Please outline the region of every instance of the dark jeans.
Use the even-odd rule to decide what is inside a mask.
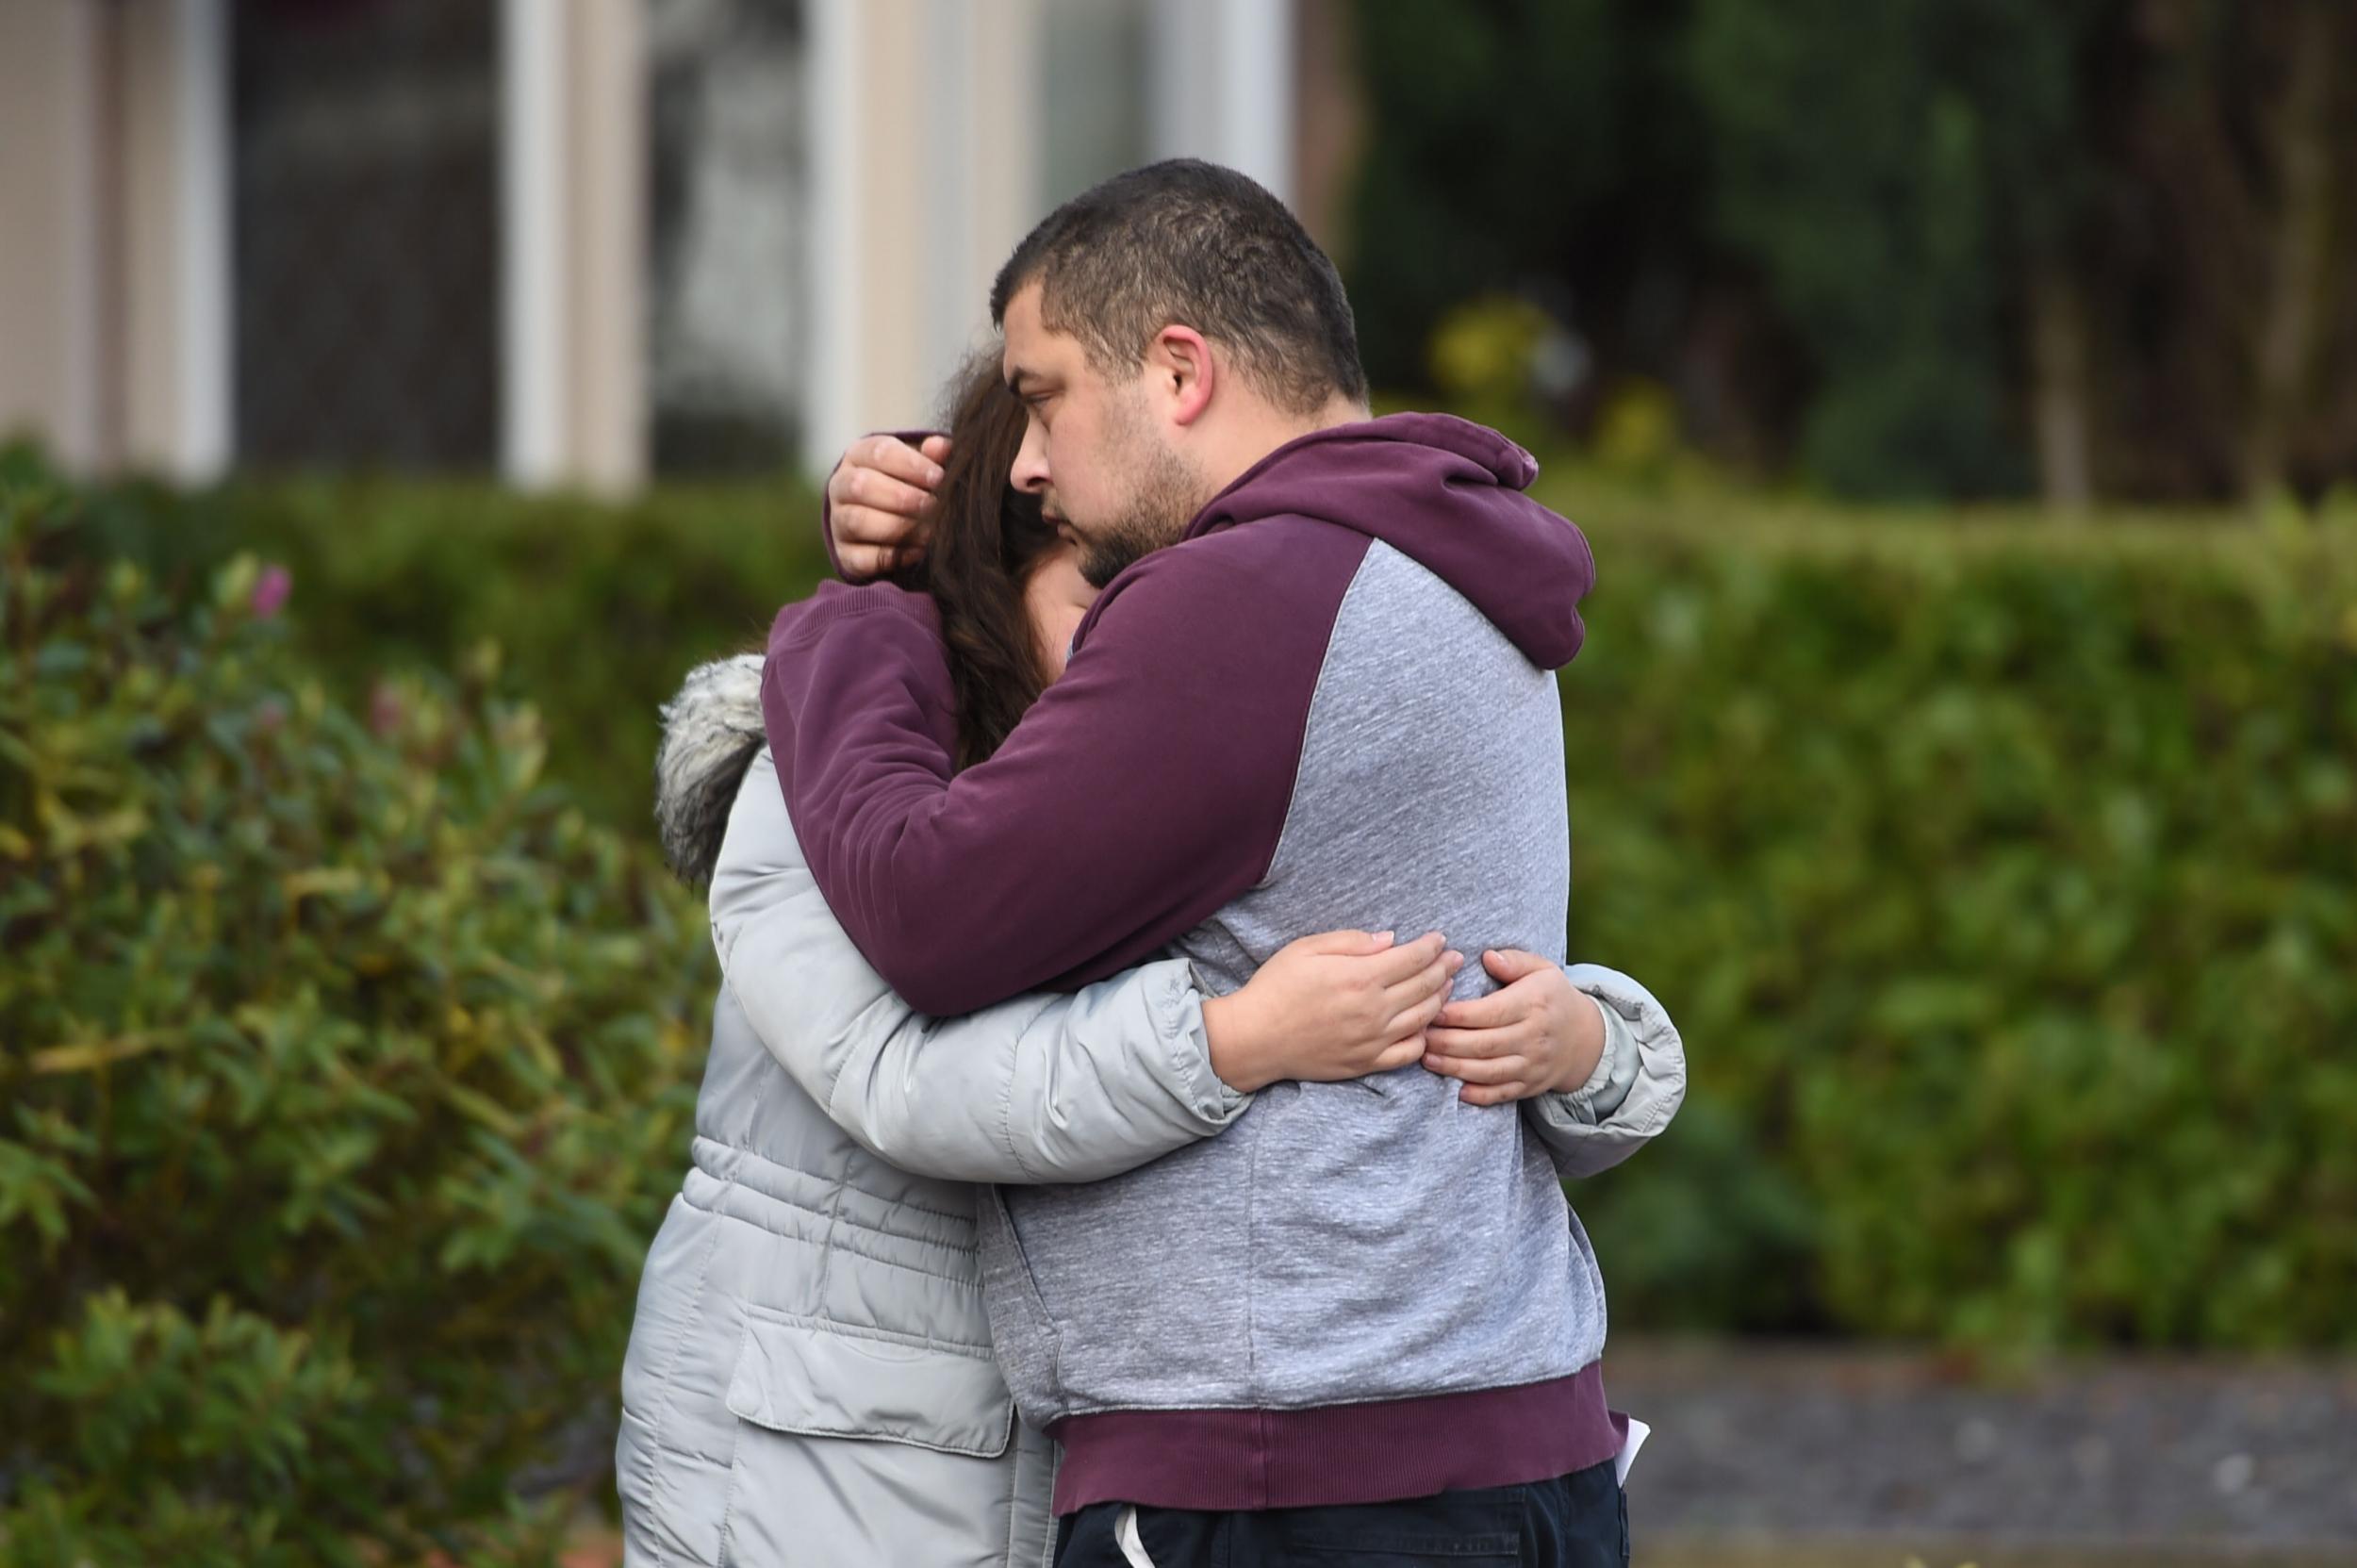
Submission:
[[[1625,1502],[1609,1461],[1564,1477],[1530,1484],[1456,1492],[1389,1503],[1251,1511],[1208,1511],[1137,1508],[1138,1540],[1153,1568],[1257,1568],[1298,1562],[1323,1568],[1405,1568],[1411,1564],[1444,1564],[1451,1568],[1534,1565],[1538,1568],[1624,1568],[1629,1552]],[[1116,1534],[1129,1504],[1101,1502],[1061,1519],[1054,1568],[1132,1568]]]

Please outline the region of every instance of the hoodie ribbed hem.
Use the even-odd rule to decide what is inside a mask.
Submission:
[[[1512,1387],[1312,1409],[1131,1411],[1068,1417],[1047,1428],[1064,1447],[1052,1502],[1059,1516],[1104,1501],[1202,1510],[1256,1510],[1376,1503],[1461,1490],[1535,1482],[1586,1468],[1617,1456],[1624,1443],[1624,1422],[1607,1408],[1599,1362],[1570,1377]]]

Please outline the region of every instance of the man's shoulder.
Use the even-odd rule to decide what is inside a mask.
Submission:
[[[831,580],[821,583],[808,598],[784,604],[773,619],[766,649],[772,653],[807,647],[822,640],[832,628],[867,617],[885,617],[893,623],[914,628],[937,640],[940,635],[939,611],[931,597],[884,581],[850,584]]]
[[[1285,564],[1309,567],[1326,559],[1357,561],[1372,541],[1368,534],[1322,518],[1288,513],[1268,515],[1239,522],[1227,522],[1148,557],[1141,565],[1163,559],[1180,563],[1201,563],[1206,569],[1230,569]]]

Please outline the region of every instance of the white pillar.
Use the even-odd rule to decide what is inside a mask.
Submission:
[[[808,237],[811,342],[803,396],[802,462],[822,473],[852,437],[869,431],[920,424],[932,417],[948,372],[988,331],[987,294],[997,267],[1036,218],[1039,153],[1033,114],[1040,11],[1037,0],[998,0],[979,10],[967,0],[809,0],[807,8],[811,175]]]
[[[929,232],[930,248],[948,264],[928,266],[924,279],[919,348],[924,384],[938,388],[962,357],[986,300],[973,276],[981,191],[973,169],[972,134],[984,87],[974,80],[975,49],[981,31],[1006,25],[1000,14],[979,20],[970,0],[925,0],[923,24],[926,76],[932,89],[922,95],[924,154],[918,185],[926,207],[919,220]]]
[[[1151,146],[1154,157],[1195,157],[1238,169],[1290,204],[1295,193],[1294,115],[1294,7],[1291,0],[1153,0],[1149,76]]]
[[[649,119],[644,0],[570,0],[567,127],[571,146],[565,240],[567,314],[567,478],[606,495],[630,491],[644,482],[649,462],[647,312]]]
[[[174,99],[179,204],[175,273],[176,421],[168,459],[173,476],[185,482],[206,482],[225,473],[234,457],[234,301],[231,227],[230,21],[226,0],[175,0],[178,85]]]
[[[848,442],[865,429],[871,406],[859,343],[866,301],[861,264],[862,245],[860,76],[865,19],[862,0],[809,0],[806,8],[808,91],[804,94],[812,121],[805,141],[811,161],[807,275],[811,291],[808,379],[802,397],[803,465],[823,475]]]
[[[232,463],[234,410],[228,7],[224,0],[157,0],[155,4],[112,7],[120,75],[115,104],[115,256],[107,310],[119,324],[108,367],[118,421],[111,455],[124,465],[187,484],[219,478]]]
[[[503,0],[500,41],[502,87],[502,468],[509,482],[531,488],[554,485],[563,475],[565,362],[563,251],[564,202],[567,181],[564,70],[566,17],[564,0]]]
[[[646,465],[643,330],[645,73],[639,0],[503,0],[501,29],[503,256],[502,469],[510,483],[534,489],[570,484],[609,491],[628,489],[643,480]]]

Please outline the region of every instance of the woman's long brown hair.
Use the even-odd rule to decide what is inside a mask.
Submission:
[[[953,385],[948,431],[952,446],[936,496],[929,550],[917,583],[933,597],[940,610],[957,707],[958,739],[956,765],[961,769],[992,755],[1048,684],[1024,600],[1026,585],[1040,561],[1058,543],[1054,528],[1044,520],[1037,500],[1011,489],[1009,473],[1023,438],[1027,416],[1001,381],[998,354],[988,351],[970,359]]]

